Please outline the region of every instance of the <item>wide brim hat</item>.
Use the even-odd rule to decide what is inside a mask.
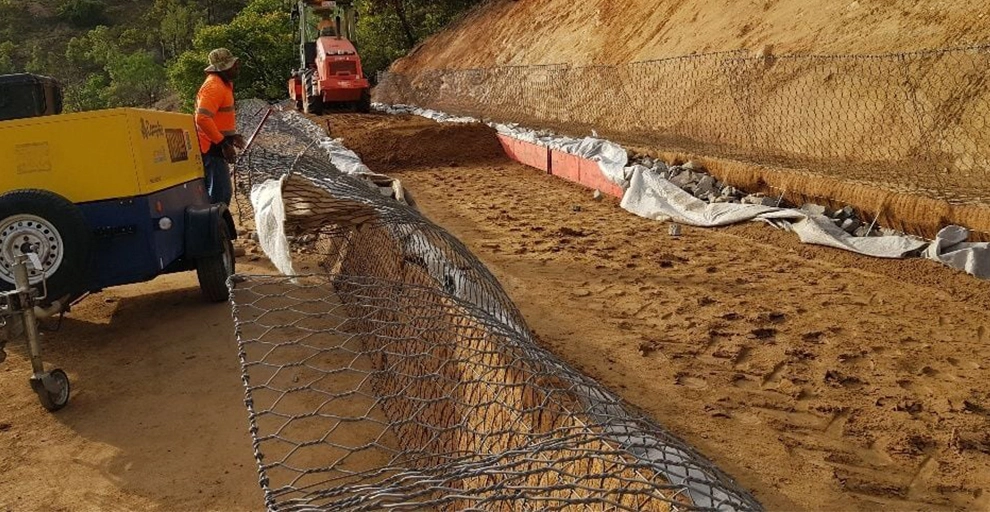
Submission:
[[[205,70],[205,72],[224,72],[234,67],[239,59],[232,54],[227,48],[219,48],[210,52],[208,59],[210,65]]]

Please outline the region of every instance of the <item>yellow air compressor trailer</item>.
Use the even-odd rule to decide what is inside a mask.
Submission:
[[[104,111],[20,118],[0,122],[0,292],[15,290],[17,264],[29,256],[41,266],[27,272],[38,301],[37,311],[60,312],[79,296],[108,287],[145,281],[166,273],[196,269],[205,298],[212,301],[227,300],[227,278],[234,273],[233,239],[235,235],[233,220],[225,205],[211,203],[206,190],[202,160],[192,116],[139,109],[116,109]],[[35,365],[35,379],[46,374]],[[37,390],[46,408],[44,390]]]

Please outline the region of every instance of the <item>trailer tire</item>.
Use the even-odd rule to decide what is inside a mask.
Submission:
[[[229,277],[235,273],[235,256],[229,228],[226,221],[221,217],[217,223],[218,236],[222,249],[219,254],[198,258],[196,262],[197,275],[203,295],[209,302],[223,302],[229,298],[229,289],[227,283]]]
[[[0,196],[0,290],[14,290],[13,266],[16,256],[23,254],[28,247],[41,258],[47,289],[47,298],[53,300],[69,295],[76,295],[89,291],[92,275],[92,258],[94,242],[92,232],[79,207],[60,195],[45,190],[25,189],[8,192]],[[42,273],[29,267],[29,278],[40,291]]]

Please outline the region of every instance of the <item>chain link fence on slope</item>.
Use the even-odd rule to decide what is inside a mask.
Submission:
[[[518,311],[492,275],[461,243],[414,210],[385,197],[373,186],[335,170],[298,114],[275,112],[237,168],[238,193],[243,200],[249,184],[282,178],[286,234],[321,273],[305,276],[239,276],[232,280],[232,300],[252,435],[268,509],[282,511],[327,510],[760,510],[756,501],[696,451],[536,344]],[[255,104],[240,107],[245,124]]]
[[[378,103],[410,104],[455,114],[553,129],[562,133],[587,134],[593,129],[619,142],[800,170],[852,182],[869,183],[891,191],[934,198],[954,204],[982,204],[990,198],[990,132],[987,128],[990,111],[990,45],[882,55],[822,55],[754,56],[748,51],[702,54],[617,65],[574,67],[566,65],[511,66],[482,69],[425,70],[412,73],[382,73],[375,93]]]

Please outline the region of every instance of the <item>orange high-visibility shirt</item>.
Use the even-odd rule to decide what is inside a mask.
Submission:
[[[226,82],[216,73],[210,73],[197,94],[195,119],[201,151],[204,154],[208,152],[213,144],[218,144],[222,142],[225,136],[235,135],[236,131],[233,85]]]

